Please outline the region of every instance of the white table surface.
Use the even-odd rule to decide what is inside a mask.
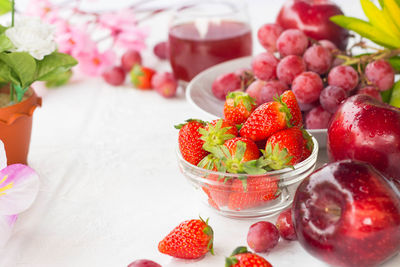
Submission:
[[[43,97],[43,107],[35,112],[29,164],[40,174],[41,188],[37,200],[29,210],[21,215],[14,229],[14,234],[5,248],[0,251],[0,266],[8,267],[19,266],[45,267],[126,266],[135,259],[144,258],[152,259],[164,266],[224,266],[224,259],[236,246],[246,245],[246,237],[249,226],[259,220],[236,220],[222,217],[200,203],[178,168],[175,156],[178,132],[172,127],[188,118],[208,119],[185,101],[182,89],[176,99],[165,100],[153,91],[146,92],[133,89],[128,85],[118,88],[109,86],[99,79],[84,78],[56,90],[38,89],[38,93]],[[200,261],[186,261],[173,259],[158,252],[157,243],[171,230],[182,221],[200,216],[209,219],[215,233],[215,256],[208,255]],[[327,266],[306,253],[297,242],[280,241],[277,247],[267,254],[261,254],[276,267],[296,266],[301,267],[316,266]],[[282,1],[262,0],[248,0],[254,30],[263,23],[272,21]],[[167,38],[163,29],[165,17],[161,16],[150,23],[153,29],[149,42],[149,48],[157,41]],[[337,1],[348,15],[362,16],[358,1]],[[158,68],[167,68],[165,64],[160,64],[148,53],[145,58],[147,65]],[[400,256],[398,255],[383,266],[388,267],[400,266]],[[113,1],[125,6],[129,1]],[[260,50],[259,44],[255,44],[256,52]],[[266,219],[275,223],[276,217]],[[322,150],[321,163],[326,154]]]

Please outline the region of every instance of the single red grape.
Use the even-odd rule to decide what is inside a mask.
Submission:
[[[332,114],[324,109],[323,108],[322,106],[319,106],[312,109],[306,114],[305,119],[306,128],[309,129],[324,129],[328,128],[329,122],[332,116]]]
[[[239,90],[241,87],[241,80],[239,76],[235,73],[231,73],[223,74],[217,77],[217,79],[213,81],[212,87],[212,91],[215,97],[216,97],[221,100],[225,100],[226,96],[229,92]]]
[[[165,41],[164,41],[156,44],[153,49],[154,54],[160,59],[164,60],[168,58],[168,43]]]
[[[161,265],[153,261],[144,259],[139,259],[141,260],[137,260],[129,264],[128,267],[162,267]]]
[[[250,84],[246,91],[250,96],[256,100],[256,102],[257,106],[258,106],[266,102],[268,102],[272,101],[274,97],[279,96],[285,91],[289,89],[287,85],[277,80],[265,81],[261,80],[257,80]]]
[[[122,55],[121,60],[121,65],[125,72],[130,72],[134,65],[138,64],[141,65],[142,63],[141,53],[135,50],[128,50]]]
[[[382,95],[381,97],[380,91],[377,87],[373,86],[365,86],[367,87],[363,87],[359,89],[358,88],[357,94],[365,94],[370,96],[378,100],[378,101],[383,102]]]
[[[260,221],[250,226],[247,237],[247,242],[250,248],[256,252],[267,252],[276,246],[279,240],[279,232],[275,225],[269,222],[265,221]]]
[[[318,74],[314,72],[303,72],[297,76],[294,80],[292,84],[292,90],[296,97],[298,102],[305,103],[312,103],[317,100],[318,100],[322,89],[323,89],[323,84],[322,80]]]
[[[299,108],[300,106],[300,110],[304,112],[311,110],[311,109],[320,105],[319,100],[316,101],[312,103],[304,103],[298,102]]]
[[[376,85],[379,90],[384,91],[389,90],[387,89],[393,88],[392,87],[394,83],[394,77],[395,73],[391,65],[385,60],[381,59],[382,60],[377,60],[369,63],[366,67],[365,70],[365,74],[367,78],[372,84]]]
[[[276,41],[283,31],[282,27],[276,24],[263,24],[259,29],[257,33],[257,36],[260,43],[267,51],[272,52],[276,52],[277,50],[276,45]]]
[[[283,32],[279,37],[276,45],[281,57],[284,57],[290,55],[296,55],[300,56],[304,53],[308,46],[309,41],[308,40],[307,36],[301,31],[296,29],[288,29]]]
[[[324,47],[328,49],[332,54],[333,52],[338,50],[337,46],[332,42],[329,40],[319,40],[318,43],[319,44]]]
[[[348,66],[341,65],[335,67],[329,72],[328,77],[328,81],[329,85],[332,85],[340,87],[344,89],[344,90],[348,92],[352,90],[358,85],[359,79],[357,72],[350,66]]]
[[[122,67],[116,66],[112,67],[111,67],[105,70],[102,74],[103,79],[109,84],[114,86],[118,86],[123,84],[125,80],[126,76],[126,74]]]
[[[330,51],[326,48],[320,45],[313,45],[306,50],[303,56],[304,61],[306,64],[308,70],[313,71],[319,74],[324,74],[328,72],[331,66],[332,60],[332,55]]]
[[[252,69],[255,76],[260,79],[265,81],[272,80],[277,78],[276,73],[276,69],[279,62],[279,60],[271,53],[267,52],[263,52],[254,57],[252,61]]]
[[[171,73],[167,72],[158,72],[160,73],[155,73],[152,78],[151,83],[152,87],[161,95],[164,97],[169,98],[174,97],[176,94],[178,83],[177,81]]]
[[[284,58],[278,63],[277,68],[277,76],[279,80],[289,85],[292,84],[293,81],[296,76],[306,71],[306,65],[302,57],[294,55],[289,55]]]
[[[327,111],[333,114],[337,109],[342,101],[348,97],[347,93],[345,90],[340,87],[336,86],[332,86],[330,85],[323,89],[321,92],[319,99],[321,106]]]
[[[279,232],[281,237],[286,240],[291,240],[289,241],[297,240],[297,235],[293,224],[292,217],[292,212],[290,208],[289,209],[282,211],[279,215],[277,219],[276,226]]]

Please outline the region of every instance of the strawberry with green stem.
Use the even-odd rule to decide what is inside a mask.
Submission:
[[[291,127],[290,121],[292,120],[292,116],[290,110],[286,104],[279,98],[274,101],[265,103],[256,108],[243,125],[240,131],[240,136],[248,138],[254,141],[259,141],[264,140],[276,132],[283,129]]]
[[[159,242],[158,246],[158,250],[162,253],[172,256],[176,258],[189,259],[196,259],[201,257],[210,251],[213,255],[213,239],[214,235],[213,230],[208,224],[208,218],[205,222],[202,218],[198,219],[194,219],[183,222],[173,229],[163,240]]]
[[[257,106],[255,100],[246,93],[240,91],[236,91],[228,94],[225,101],[224,106],[224,111],[223,109],[225,119],[233,124],[239,124],[244,123]]]
[[[202,189],[208,197],[208,201],[210,205],[218,210],[221,207],[227,205],[230,192],[230,188],[232,181],[224,176],[213,173],[210,173],[202,177],[207,180],[202,187]],[[198,165],[199,167],[213,171],[226,172],[225,167],[221,164],[221,160],[216,157],[212,154],[209,154],[201,160]]]
[[[286,104],[286,105],[290,111],[291,116],[290,123],[291,125],[296,126],[302,127],[303,123],[302,114],[296,98],[294,94],[291,90],[286,90],[280,97],[280,101],[281,101]]]
[[[138,64],[136,64],[132,69],[130,72],[130,76],[132,84],[137,88],[140,89],[146,90],[151,89],[151,80],[155,72],[154,70],[150,68],[144,67]]]
[[[199,129],[200,134],[202,135],[200,139],[204,141],[203,149],[210,152],[211,152],[214,146],[223,145],[225,141],[233,138],[238,135],[238,131],[235,125],[230,123],[223,119],[218,119],[208,123],[204,129]]]
[[[254,253],[249,252],[246,247],[238,247],[232,252],[231,256],[226,258],[226,262],[225,267],[243,267],[247,266],[256,267],[272,267],[272,265],[266,260],[262,257]]]
[[[204,121],[192,119],[188,119],[185,123],[175,126],[176,129],[179,129],[178,139],[179,147],[182,156],[185,160],[194,165],[197,165],[203,158],[210,153],[203,149],[204,140],[201,140],[201,135],[198,129],[203,129],[206,123]]]

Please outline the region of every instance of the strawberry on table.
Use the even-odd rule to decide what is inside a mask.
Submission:
[[[231,192],[229,196],[228,204],[228,208],[232,210],[237,210],[237,211],[262,205],[271,200],[276,199],[279,195],[278,181],[273,178],[266,176],[251,176],[246,179],[234,179],[231,186]]]
[[[291,120],[290,121],[291,125],[296,126],[302,127],[303,123],[302,114],[296,98],[294,94],[291,90],[287,90],[282,94],[280,98],[282,102],[286,104],[290,111],[291,116]]]
[[[211,151],[213,147],[224,144],[225,141],[235,137],[238,135],[238,131],[235,125],[223,119],[218,119],[206,124],[205,129],[199,129],[200,134],[202,135],[200,139],[204,141],[203,149],[207,151]]]
[[[249,252],[246,247],[237,247],[233,252],[230,257],[226,257],[226,267],[243,267],[247,266],[256,267],[272,267],[272,265],[266,260],[262,257],[254,253]]]
[[[200,120],[190,119],[183,124],[177,125],[174,128],[179,129],[179,133],[178,138],[179,148],[183,158],[191,164],[196,165],[209,153],[203,149],[204,141],[200,139],[201,137],[199,130],[204,128],[206,123]]]
[[[292,166],[302,161],[303,159],[304,148],[306,141],[303,136],[303,131],[298,127],[293,127],[279,131],[268,138],[267,143],[265,149],[265,157],[271,161],[270,167],[275,170],[281,169],[290,166]]]
[[[189,259],[196,259],[204,256],[207,252],[211,252],[213,255],[213,232],[212,228],[208,224],[208,218],[205,222],[202,218],[198,219],[194,219],[185,221],[180,224],[169,233],[163,240],[159,242],[158,246],[158,250],[162,253],[172,256],[176,258]]]
[[[130,76],[132,84],[136,87],[136,88],[146,90],[151,89],[151,82],[152,78],[155,73],[155,71],[154,70],[150,68],[144,67],[138,64],[136,64],[132,69],[130,72]]]
[[[246,121],[246,120],[255,109],[257,105],[256,104],[255,100],[246,93],[240,91],[236,91],[228,94],[224,106],[224,118],[233,124],[240,124]]]
[[[248,138],[254,141],[260,141],[266,139],[273,134],[278,131],[289,127],[290,123],[292,117],[289,109],[286,104],[281,101],[274,101],[272,102],[264,103],[254,110],[253,112],[243,125],[240,131],[240,136]]]

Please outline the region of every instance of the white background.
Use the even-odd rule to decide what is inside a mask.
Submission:
[[[208,119],[186,102],[181,90],[178,97],[170,100],[163,99],[153,91],[145,92],[133,89],[129,84],[117,88],[109,86],[99,79],[78,79],[63,88],[49,90],[38,87],[37,91],[43,98],[43,107],[35,112],[29,164],[41,175],[41,189],[38,197],[32,208],[20,216],[13,235],[6,248],[0,251],[0,266],[67,267],[94,266],[98,267],[125,266],[135,259],[144,258],[152,259],[165,266],[224,266],[224,259],[237,245],[246,245],[246,236],[249,226],[257,220],[235,220],[221,217],[200,203],[178,169],[175,156],[178,132],[172,126],[190,118]],[[184,220],[199,217],[209,218],[215,233],[215,256],[208,255],[200,261],[185,261],[173,259],[157,251],[157,244],[170,230]],[[326,265],[310,256],[295,242],[280,241],[279,245],[269,254],[261,254],[275,266],[282,267],[296,266],[302,267]],[[273,21],[283,1],[271,0],[247,0],[254,30],[264,23]],[[152,30],[149,40],[149,49],[156,41],[165,40],[169,15],[165,14],[147,23]],[[130,1],[88,1],[87,8],[112,9],[129,5]],[[346,14],[361,17],[361,10],[357,0],[335,1],[341,6]],[[145,57],[145,63],[151,67],[168,69],[167,65],[158,63],[149,52]],[[400,255],[384,266],[391,267],[400,266]],[[20,8],[24,8],[24,1],[17,1]],[[255,52],[262,50],[255,42]],[[268,218],[272,223],[277,218]]]

